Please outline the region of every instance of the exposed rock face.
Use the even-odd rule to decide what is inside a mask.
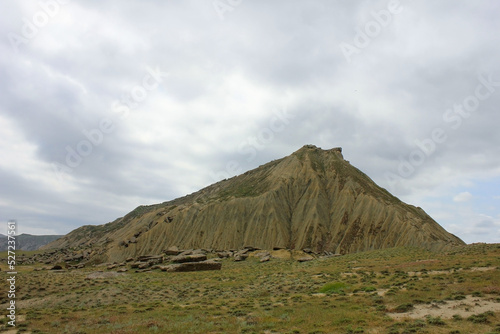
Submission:
[[[421,209],[402,202],[384,189],[377,186],[370,178],[343,159],[341,148],[323,150],[308,144],[290,156],[272,162],[233,178],[219,182],[190,195],[157,205],[140,206],[126,216],[106,225],[81,227],[46,247],[69,247],[84,249],[92,246],[93,254],[103,261],[120,262],[129,257],[161,252],[175,245],[181,249],[196,249],[237,250],[249,245],[261,249],[306,249],[315,253],[342,254],[367,250],[400,246],[414,246],[434,250],[443,250],[464,244],[460,239],[447,232]],[[126,240],[135,242],[119,242]]]

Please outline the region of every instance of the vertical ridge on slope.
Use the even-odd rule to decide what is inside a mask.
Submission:
[[[278,247],[297,249],[310,248],[318,252],[325,251],[347,253],[373,249],[401,246],[416,246],[434,250],[440,250],[463,244],[461,240],[447,232],[422,210],[404,203],[376,184],[366,175],[344,160],[340,148],[323,150],[311,145],[307,145],[287,157],[273,161],[236,177],[216,183],[197,192],[162,204],[138,208],[125,217],[116,221],[112,227],[92,239],[94,243],[102,244],[103,251],[110,259],[117,260],[150,252],[158,253],[170,246],[185,248],[234,249],[251,246],[267,249]],[[81,241],[73,240],[75,235],[82,235],[76,230],[54,245],[86,244]]]

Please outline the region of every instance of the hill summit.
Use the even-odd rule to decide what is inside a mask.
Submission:
[[[460,239],[446,231],[420,208],[404,203],[376,184],[367,176],[343,158],[341,148],[323,150],[313,145],[306,145],[289,156],[268,163],[238,176],[216,183],[190,195],[156,205],[140,206],[125,216],[105,225],[80,227],[62,238],[50,244],[45,248],[60,248],[69,247],[83,250],[106,261],[121,261],[129,257],[157,253],[173,246],[183,249],[194,249],[201,248],[219,250],[237,249],[249,246],[262,249],[285,248],[298,250],[308,248],[316,252],[328,252],[343,254],[368,250],[404,246],[411,246],[439,251],[465,244]]]

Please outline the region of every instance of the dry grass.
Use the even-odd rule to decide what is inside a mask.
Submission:
[[[277,258],[263,264],[253,257],[242,263],[224,259],[222,271],[182,273],[168,273],[157,271],[142,273],[128,272],[122,275],[91,279],[85,279],[92,273],[103,268],[89,268],[60,273],[47,271],[33,271],[34,266],[18,266],[18,313],[27,315],[22,329],[37,333],[298,333],[500,333],[500,315],[497,311],[474,318],[459,316],[448,318],[434,316],[411,319],[412,307],[441,305],[471,298],[487,298],[493,303],[500,303],[500,245],[471,245],[449,254],[438,254],[415,249],[392,249],[367,252],[301,263]],[[5,286],[0,285],[0,303],[7,302]],[[389,311],[397,309],[401,306],[398,320],[389,317]],[[490,270],[476,270],[480,266]],[[6,268],[2,266],[1,276]],[[3,321],[0,328],[6,328]]]

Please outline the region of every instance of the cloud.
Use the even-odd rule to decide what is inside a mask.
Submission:
[[[500,242],[500,220],[494,218],[484,214],[480,214],[477,218],[479,218],[471,225],[468,232],[474,235],[479,235],[491,242]]]
[[[437,193],[440,199],[449,199],[449,194],[479,180],[487,181],[500,175],[500,134],[497,130],[500,86],[488,85],[491,95],[470,112],[452,110],[475,94],[481,78],[495,72],[492,81],[498,81],[500,43],[498,15],[500,8],[492,2],[477,3],[446,1],[435,3],[401,2],[402,10],[348,63],[339,45],[353,42],[357,31],[374,19],[372,13],[387,9],[387,1],[358,2],[336,1],[245,1],[220,17],[211,4],[192,1],[156,3],[106,0],[61,5],[57,14],[14,50],[8,38],[0,39],[0,125],[4,132],[0,146],[3,188],[0,221],[15,218],[23,226],[64,233],[78,225],[104,223],[127,213],[139,204],[151,204],[179,197],[214,182],[214,175],[226,173],[231,161],[244,171],[289,154],[308,143],[325,148],[343,146],[346,159],[396,195],[413,204],[431,203]],[[103,118],[113,118],[116,127],[61,182],[52,169],[54,161],[64,166],[69,147],[75,149],[86,137],[84,132],[96,129]],[[0,31],[23,36],[24,22],[42,9],[38,3],[0,3]],[[142,82],[149,66],[170,74],[123,118],[112,108],[127,99]],[[293,116],[282,130],[274,132],[271,140],[260,140],[278,110],[286,108]],[[435,129],[442,129],[444,141],[429,143]],[[409,163],[413,170],[407,174],[400,173]],[[457,194],[456,199],[467,199],[466,195]]]
[[[467,192],[462,192],[453,197],[453,201],[458,202],[466,202],[470,201],[473,197],[471,193]]]

